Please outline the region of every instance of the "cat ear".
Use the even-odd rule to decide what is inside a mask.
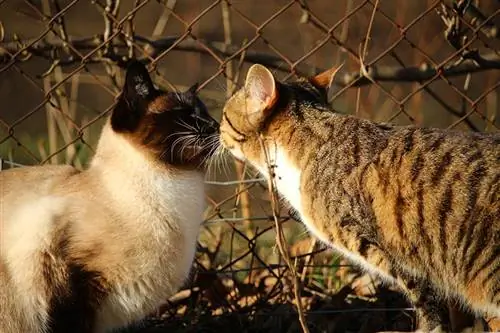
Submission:
[[[250,100],[248,104],[251,109],[250,112],[263,112],[272,108],[277,101],[278,97],[275,80],[271,72],[265,67],[259,64],[253,64],[250,68],[247,74],[245,84],[245,89],[247,96]]]
[[[155,94],[156,90],[154,87],[153,83],[145,65],[138,61],[134,59],[129,65],[126,72],[125,85],[124,84],[123,94],[124,98],[130,101],[150,100]]]
[[[197,90],[199,86],[199,84],[197,81],[196,83],[192,85],[192,86],[188,88],[187,92],[192,95],[196,95]]]
[[[319,89],[323,90],[328,91],[332,84],[335,76],[340,69],[342,68],[343,64],[341,64],[341,65],[337,67],[333,67],[309,79],[310,82]]]
[[[194,84],[185,91],[183,97],[185,102],[189,105],[194,105],[197,97],[197,90],[199,86],[199,84],[198,82]]]
[[[152,100],[156,96],[157,92],[155,88],[145,65],[138,61],[134,60],[128,66],[126,71],[125,80],[121,95],[112,113],[111,122],[113,129],[117,131],[131,131],[135,129],[141,118],[147,111],[148,102]]]

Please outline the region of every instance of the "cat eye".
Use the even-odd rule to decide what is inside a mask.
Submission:
[[[197,106],[195,106],[194,110],[195,116],[200,117],[201,115],[201,109]]]
[[[213,121],[204,117],[200,114],[196,114],[196,113],[191,116],[196,120],[200,121],[202,123],[213,125]]]

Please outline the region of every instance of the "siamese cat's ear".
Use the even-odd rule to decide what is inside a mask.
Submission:
[[[309,81],[316,87],[321,90],[325,91],[325,93],[328,93],[335,77],[335,76],[338,72],[343,66],[343,64],[339,65],[341,66],[333,67],[315,76],[310,78]]]
[[[253,64],[250,68],[247,74],[245,84],[245,90],[247,98],[247,112],[254,114],[255,113],[259,113],[261,114],[273,108],[278,99],[278,94],[275,80],[273,75],[265,66],[258,64]]]
[[[141,118],[147,111],[148,103],[156,97],[158,93],[154,86],[150,76],[145,65],[134,59],[128,66],[126,72],[124,85],[121,94],[112,114],[111,121],[113,129],[120,131],[131,131],[135,129]]]
[[[123,90],[123,97],[130,101],[143,100],[149,100],[155,96],[156,90],[147,69],[144,64],[135,60],[129,64],[126,73],[125,84]]]

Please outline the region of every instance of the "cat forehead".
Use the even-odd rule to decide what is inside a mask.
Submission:
[[[148,111],[152,113],[160,113],[167,110],[175,109],[194,110],[196,106],[203,107],[202,101],[196,100],[196,105],[190,103],[183,98],[183,95],[174,93],[164,93],[157,97],[152,101],[148,104]]]
[[[161,95],[156,98],[151,102],[149,103],[148,107],[148,111],[152,113],[160,113],[166,110],[170,109],[174,107],[174,104],[172,100],[166,95]]]

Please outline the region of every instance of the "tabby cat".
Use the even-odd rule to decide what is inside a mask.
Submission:
[[[184,282],[190,270],[205,204],[204,184],[205,162],[213,150],[210,142],[218,139],[218,125],[208,114],[203,104],[195,95],[195,87],[183,93],[161,92],[155,88],[144,65],[135,61],[128,68],[123,91],[102,131],[95,155],[89,167],[83,171],[62,165],[23,167],[0,172],[0,333],[103,333],[139,320],[166,301]]]
[[[289,202],[309,231],[316,237],[364,269],[401,288],[416,307],[420,330],[437,332],[449,329],[448,316],[444,302],[458,302],[477,315],[500,316],[500,135],[381,124],[333,112],[326,103],[327,91],[336,69],[330,70],[311,78],[289,83],[277,82],[267,68],[256,63],[249,69],[244,87],[233,95],[224,106],[220,130],[220,143],[237,158],[247,161],[274,183],[279,193]]]

